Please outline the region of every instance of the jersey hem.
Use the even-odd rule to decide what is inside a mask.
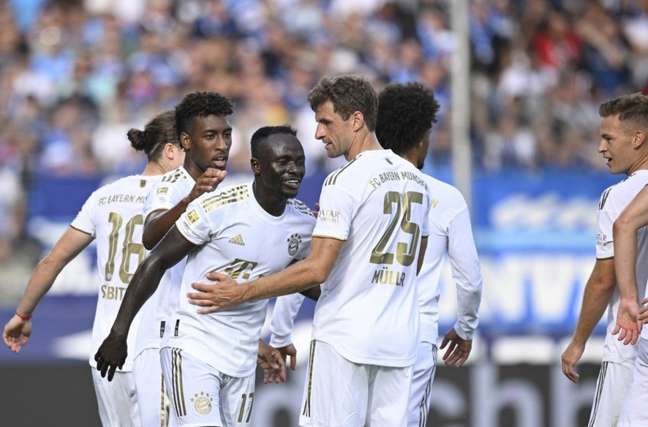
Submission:
[[[355,355],[335,345],[331,342],[325,339],[314,337],[313,340],[324,342],[332,347],[338,354],[352,363],[388,367],[402,368],[411,366],[415,363],[416,357],[416,353],[415,353],[407,358],[401,359],[389,359],[389,360],[366,357]]]
[[[348,236],[344,237],[336,236],[332,235],[328,235],[317,233],[318,234],[314,234],[316,233],[312,234],[312,237],[329,238],[331,238],[345,242],[348,238]]]
[[[69,227],[75,230],[85,234],[89,236],[94,237],[94,234],[90,232],[84,230],[78,227],[71,224],[70,223]]]

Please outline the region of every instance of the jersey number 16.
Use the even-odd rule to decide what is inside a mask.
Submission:
[[[119,277],[122,283],[128,284],[133,274],[130,271],[130,260],[133,255],[137,256],[137,267],[145,257],[145,249],[142,244],[133,242],[133,235],[136,226],[143,225],[143,215],[135,215],[125,224],[125,234],[122,246],[122,255],[121,264],[119,270]],[[115,212],[110,212],[108,220],[112,225],[112,230],[109,236],[109,242],[108,259],[105,266],[105,281],[111,281],[114,273],[116,252],[123,219],[121,215]]]

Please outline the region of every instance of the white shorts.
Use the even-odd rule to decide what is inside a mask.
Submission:
[[[231,377],[220,372],[209,365],[197,359],[178,348],[166,347],[161,350],[162,369],[167,393],[170,398],[177,425],[184,426],[216,426],[220,427],[241,426],[249,426],[254,401],[255,373],[243,378]]]
[[[632,378],[632,362],[620,363],[605,361],[602,362],[596,386],[596,391],[589,420],[587,427],[607,427],[616,426],[619,419],[622,404],[630,385]]]
[[[169,409],[168,400],[165,393],[160,361],[160,352],[158,348],[150,348],[143,351],[135,358],[133,370],[140,416],[142,426],[168,426],[168,421]]]
[[[312,340],[310,348],[309,363],[300,414],[300,425],[316,427],[380,427],[384,426],[397,427],[406,427],[408,400],[412,374],[412,366],[400,368],[358,364],[349,361],[337,353],[333,347],[326,342]]]
[[[134,374],[131,372],[116,372],[111,382],[101,377],[101,373],[95,368],[91,368],[92,376],[97,399],[99,414],[103,427],[113,427],[117,426],[122,427],[140,427],[139,410],[136,395]]]
[[[408,427],[425,427],[427,422],[427,417],[430,409],[431,401],[431,387],[435,376],[437,356],[437,346],[431,343],[425,342],[421,342],[418,347],[417,358],[413,370],[410,392],[408,415]]]
[[[648,339],[641,338],[637,344],[637,354],[632,375],[632,380],[624,400],[621,410],[618,427],[639,427],[648,426]]]

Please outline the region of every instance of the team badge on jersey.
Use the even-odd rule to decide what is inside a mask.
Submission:
[[[192,224],[199,220],[200,217],[197,211],[193,210],[192,209],[189,213],[188,211],[187,217],[190,223]]]
[[[198,414],[202,415],[206,415],[211,412],[212,408],[213,397],[209,393],[201,392],[197,393],[190,399],[194,406],[194,408]]]
[[[287,239],[288,245],[288,252],[290,256],[294,256],[298,252],[300,245],[302,242],[302,238],[298,233],[294,233]]]

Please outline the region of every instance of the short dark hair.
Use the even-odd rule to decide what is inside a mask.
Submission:
[[[175,115],[177,131],[179,136],[183,132],[188,133],[195,117],[205,117],[210,115],[223,116],[227,116],[233,114],[233,106],[231,101],[227,98],[215,92],[193,92],[186,95],[182,100],[175,108]]]
[[[602,117],[606,117],[618,114],[621,121],[630,120],[635,122],[643,127],[643,128],[648,129],[648,96],[641,93],[634,93],[617,97],[600,105],[599,110],[599,115]]]
[[[325,102],[330,100],[333,104],[334,110],[337,113],[346,121],[353,112],[360,111],[364,116],[364,120],[369,130],[373,132],[376,127],[378,102],[376,92],[370,83],[363,77],[348,75],[333,77],[322,77],[309,93],[308,98],[311,107],[314,111]]]
[[[175,111],[167,111],[158,115],[146,124],[143,130],[132,128],[127,132],[127,136],[130,141],[133,148],[138,151],[144,151],[149,160],[156,160],[161,154],[164,146],[168,143],[174,144],[180,146],[180,144],[176,130]]]
[[[402,154],[417,144],[436,121],[436,116],[440,106],[434,97],[433,92],[418,83],[408,83],[406,84],[392,84],[385,87],[379,96],[378,119],[376,134],[379,141],[383,148],[391,149],[398,154]]]
[[[251,153],[252,157],[258,158],[259,152],[259,147],[266,139],[272,135],[279,134],[287,134],[295,136],[297,134],[296,130],[291,127],[287,125],[281,125],[279,126],[265,126],[258,129],[254,133],[251,138]]]

